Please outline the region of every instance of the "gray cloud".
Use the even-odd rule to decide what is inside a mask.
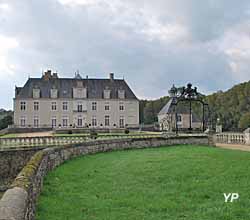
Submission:
[[[0,92],[7,90],[8,96],[1,98],[0,105],[10,107],[15,83],[19,85],[23,84],[29,75],[39,77],[42,69],[51,68],[58,71],[61,76],[71,76],[78,68],[82,74],[94,77],[106,77],[108,72],[115,72],[117,76],[126,78],[139,97],[150,97],[155,98],[166,94],[169,87],[174,83],[178,85],[186,84],[189,80],[199,86],[202,91],[207,92],[228,88],[237,81],[236,73],[242,80],[247,79],[246,70],[248,66],[247,62],[249,58],[245,58],[239,62],[239,57],[229,55],[227,50],[232,49],[229,41],[220,46],[225,41],[225,37],[238,30],[239,24],[243,30],[249,19],[249,1],[242,0],[239,4],[232,0],[211,1],[200,1],[196,0],[182,1],[159,0],[156,2],[139,0],[122,2],[118,0],[113,2],[107,1],[100,1],[95,4],[87,5],[64,5],[55,0],[31,1],[27,0],[17,1],[0,0],[0,5],[4,3],[9,5],[9,9],[0,11],[0,36],[16,39],[18,46],[9,50],[4,54],[9,64],[13,64],[15,67],[13,75],[1,73]],[[237,59],[238,71],[232,68],[232,64]]]

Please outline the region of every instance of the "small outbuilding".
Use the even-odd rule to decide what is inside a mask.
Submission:
[[[185,130],[190,128],[190,111],[189,106],[183,103],[177,106],[178,98],[178,93],[180,93],[179,89],[177,88],[173,85],[173,86],[169,91],[170,98],[166,105],[164,106],[158,114],[158,120],[159,126],[161,131],[169,131],[167,132],[175,131],[177,126],[179,130]],[[197,129],[202,129],[203,125],[202,121],[197,114],[193,110],[191,113],[191,125],[192,129],[196,130]]]

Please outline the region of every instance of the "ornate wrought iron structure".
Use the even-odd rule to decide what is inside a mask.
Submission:
[[[204,132],[206,128],[206,125],[208,125],[208,119],[210,116],[210,114],[209,105],[203,101],[202,96],[198,93],[197,88],[197,87],[192,88],[192,84],[188,82],[187,87],[183,87],[177,88],[174,86],[169,90],[170,97],[171,96],[175,98],[175,102],[172,104],[176,107],[174,107],[175,114],[175,118],[176,134],[179,131],[177,119],[178,115],[177,108],[178,104],[182,102],[188,102],[189,104],[189,126],[188,130],[193,130],[192,125],[192,104],[193,102],[197,102],[202,104],[202,131]],[[206,121],[205,111],[207,107],[208,113],[208,117]]]

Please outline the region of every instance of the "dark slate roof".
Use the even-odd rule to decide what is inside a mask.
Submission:
[[[84,87],[87,87],[87,98],[103,98],[103,92],[105,88],[109,88],[111,91],[111,99],[115,99],[118,98],[118,90],[122,88],[125,92],[125,99],[138,99],[133,92],[129,87],[125,80],[117,79],[87,79],[65,78],[52,78],[47,80],[40,78],[29,78],[23,88],[19,88],[17,93],[16,98],[32,98],[33,92],[33,88],[39,88],[41,93],[41,98],[50,98],[50,92],[52,88],[56,88],[58,91],[58,98],[72,98],[73,94],[73,88],[77,86],[77,82],[80,81],[82,82]]]
[[[176,102],[176,98],[174,97],[170,99],[167,103],[161,110],[158,114],[158,115],[165,114],[169,114],[174,112],[174,105]]]

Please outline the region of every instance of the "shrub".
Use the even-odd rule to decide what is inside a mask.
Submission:
[[[129,134],[130,133],[129,129],[125,129],[124,133],[125,131],[125,134]]]
[[[72,130],[70,130],[69,129],[68,134],[73,134]]]
[[[97,139],[98,133],[94,130],[90,130],[90,138],[93,139]]]

